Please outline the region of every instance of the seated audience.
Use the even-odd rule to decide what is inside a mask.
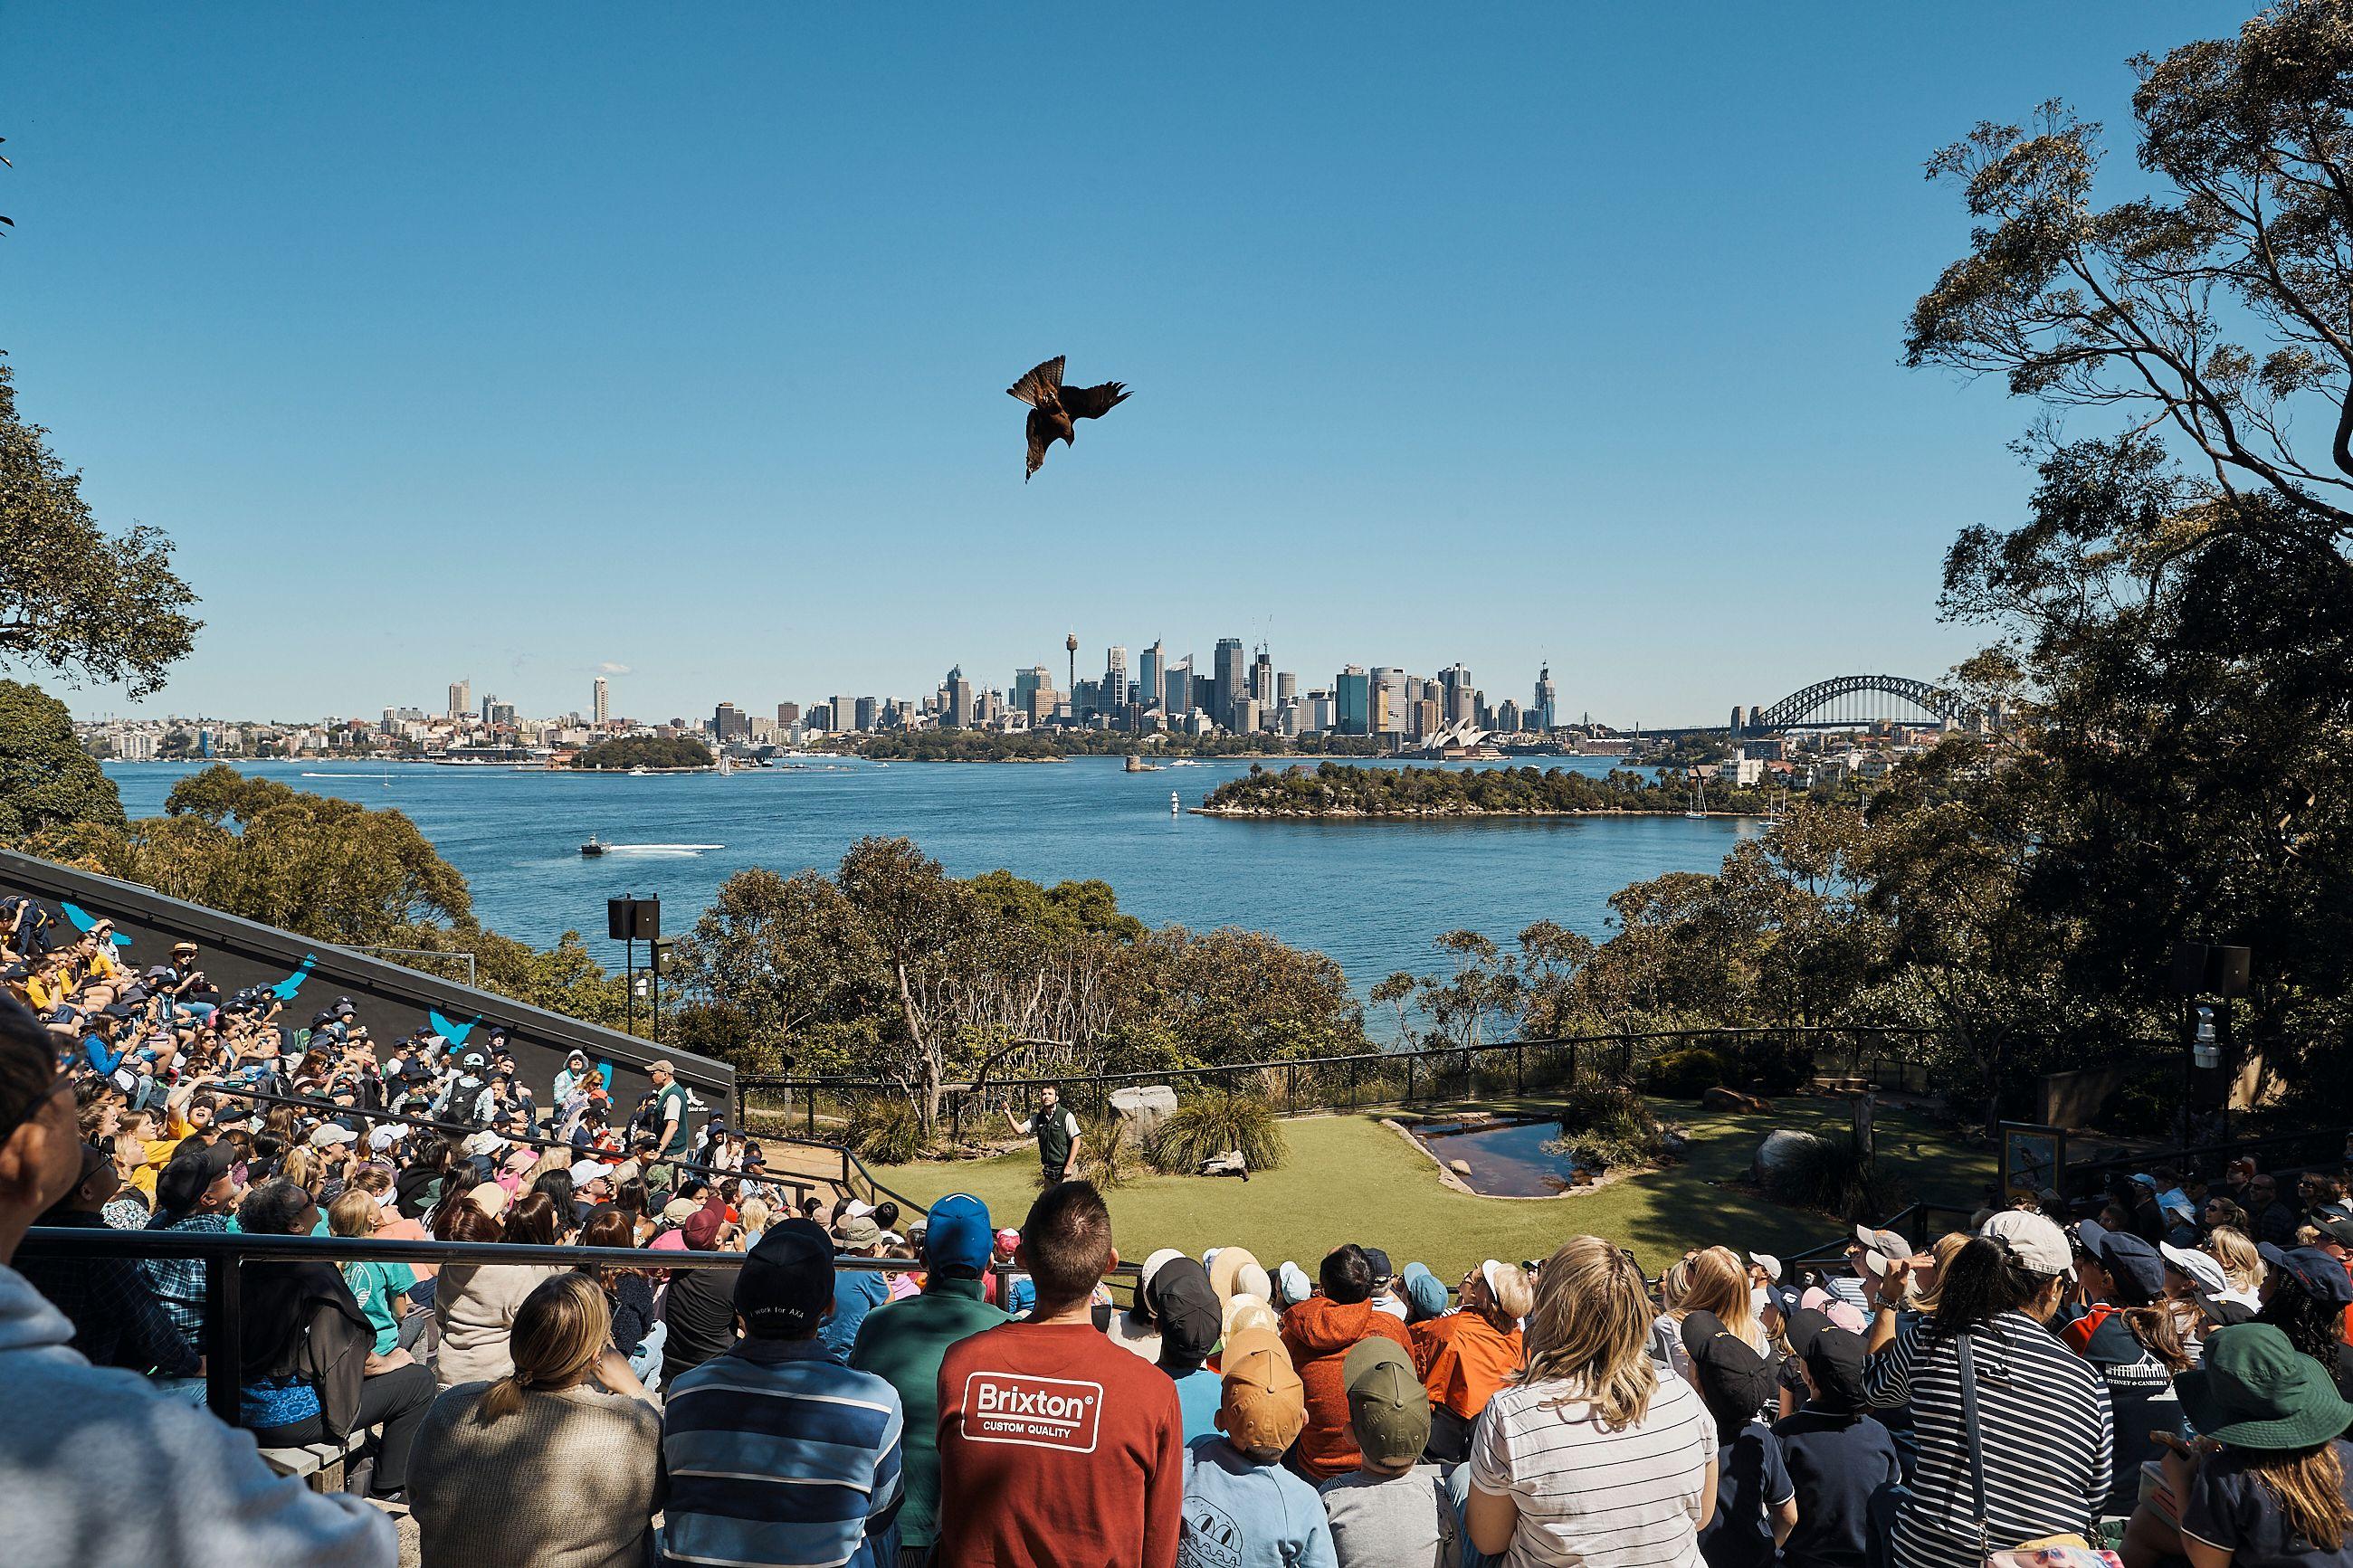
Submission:
[[[1373,1267],[1364,1249],[1351,1243],[1329,1253],[1320,1267],[1321,1293],[1289,1309],[1282,1317],[1282,1337],[1304,1385],[1308,1421],[1289,1464],[1313,1483],[1356,1470],[1360,1461],[1350,1426],[1343,1366],[1346,1352],[1367,1337],[1384,1337],[1411,1353],[1406,1325],[1371,1302]]]
[[[1713,1517],[1717,1492],[1715,1426],[1690,1383],[1662,1373],[1647,1352],[1653,1314],[1641,1270],[1631,1255],[1596,1237],[1577,1237],[1563,1245],[1540,1268],[1525,1335],[1525,1363],[1521,1381],[1494,1394],[1478,1426],[1467,1473],[1466,1534],[1482,1553],[1512,1553],[1512,1563],[1692,1563],[1697,1556],[1697,1533]]]
[[[1050,1185],[1034,1201],[1018,1237],[1015,1258],[1036,1283],[1036,1304],[1029,1318],[987,1330],[948,1348],[941,1371],[939,1562],[945,1563],[1053,1563],[1071,1568],[1174,1568],[1183,1515],[1185,1453],[1177,1394],[1167,1375],[1113,1343],[1093,1323],[1092,1293],[1114,1258],[1110,1215],[1098,1192],[1085,1182]],[[1066,1384],[1096,1384],[1100,1400],[1072,1403]]]
[[[1362,1342],[1345,1357],[1343,1372],[1360,1462],[1357,1470],[1324,1481],[1318,1490],[1328,1521],[1337,1568],[1459,1568],[1462,1552],[1457,1510],[1438,1468],[1422,1460],[1430,1435],[1432,1403],[1410,1360],[1388,1340],[1376,1337]]]
[[[586,1568],[636,1568],[649,1561],[658,1495],[662,1420],[614,1349],[604,1293],[593,1279],[577,1272],[553,1275],[537,1285],[516,1310],[509,1337],[512,1371],[494,1382],[466,1382],[439,1394],[418,1429],[408,1486],[424,1563],[465,1563],[470,1568],[533,1568],[553,1563]]]
[[[904,1502],[897,1520],[902,1552],[929,1552],[938,1537],[940,1371],[950,1345],[1008,1321],[1006,1314],[984,1301],[982,1278],[994,1243],[988,1211],[977,1197],[954,1193],[933,1205],[923,1239],[924,1285],[920,1295],[870,1313],[860,1328],[849,1362],[850,1368],[881,1377],[897,1392],[903,1415],[902,1464]]]
[[[665,1564],[840,1564],[849,1568],[895,1568],[901,1547],[895,1521],[902,1504],[902,1413],[896,1390],[881,1377],[836,1363],[818,1336],[835,1299],[833,1239],[813,1223],[797,1220],[773,1226],[735,1272],[731,1297],[745,1334],[723,1353],[683,1372],[670,1384],[662,1421],[663,1469],[668,1488],[661,1546]]]
[[[1189,1442],[1185,1450],[1183,1516],[1177,1560],[1183,1563],[1230,1563],[1239,1568],[1329,1568],[1335,1563],[1328,1521],[1316,1491],[1279,1462],[1306,1424],[1302,1384],[1278,1334],[1256,1329],[1237,1335],[1223,1350],[1219,1431]]]

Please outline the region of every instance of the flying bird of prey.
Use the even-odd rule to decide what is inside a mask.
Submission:
[[[1058,356],[1033,368],[1008,390],[1008,395],[1031,405],[1026,423],[1028,447],[1025,484],[1042,464],[1048,447],[1057,439],[1074,445],[1076,419],[1099,417],[1130,395],[1122,383],[1113,381],[1089,387],[1065,387],[1062,383],[1065,356]]]

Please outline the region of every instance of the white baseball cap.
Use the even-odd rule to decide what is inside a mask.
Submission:
[[[2199,1290],[2209,1295],[2220,1294],[2230,1289],[2230,1282],[2219,1260],[2202,1251],[2182,1248],[2160,1240],[2158,1249],[2166,1263],[2194,1282]]]
[[[2065,1233],[2052,1220],[2040,1213],[2020,1210],[2006,1210],[1989,1218],[1978,1232],[1979,1236],[2001,1241],[2021,1267],[2031,1272],[2053,1276],[2073,1275],[2073,1251]]]
[[[1748,1262],[1764,1269],[1771,1281],[1778,1283],[1782,1278],[1783,1267],[1780,1259],[1776,1256],[1757,1252],[1748,1252],[1746,1258]]]
[[[574,1163],[570,1170],[570,1175],[575,1188],[586,1186],[589,1182],[610,1175],[610,1169],[601,1162],[591,1159],[584,1159]]]
[[[324,1148],[343,1146],[356,1142],[355,1135],[348,1129],[331,1121],[313,1131],[308,1142],[314,1147]]]

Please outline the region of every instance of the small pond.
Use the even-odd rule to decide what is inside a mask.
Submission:
[[[1569,1190],[1574,1163],[1568,1156],[1547,1152],[1544,1145],[1562,1136],[1558,1121],[1551,1119],[1516,1122],[1429,1125],[1415,1129],[1416,1135],[1450,1171],[1457,1160],[1462,1162],[1470,1173],[1452,1172],[1481,1194],[1521,1197],[1549,1196]]]

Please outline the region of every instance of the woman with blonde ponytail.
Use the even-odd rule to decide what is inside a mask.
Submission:
[[[611,1349],[609,1312],[603,1289],[587,1275],[565,1271],[533,1288],[517,1311],[511,1332],[512,1371],[494,1381],[459,1384],[437,1398],[420,1430],[408,1480],[409,1500],[418,1524],[422,1561],[506,1568],[554,1563],[592,1568],[635,1568],[649,1559],[650,1519],[655,1510],[660,1419],[624,1359]]]
[[[1643,1277],[1633,1256],[1598,1237],[1584,1235],[1567,1241],[1540,1268],[1524,1335],[1525,1364],[1515,1383],[1493,1394],[1473,1437],[1464,1521],[1475,1548],[1492,1555],[1511,1551],[1514,1562],[1695,1563],[1698,1531],[1713,1517],[1717,1489],[1715,1426],[1694,1389],[1680,1377],[1662,1374],[1647,1350],[1654,1317]]]

